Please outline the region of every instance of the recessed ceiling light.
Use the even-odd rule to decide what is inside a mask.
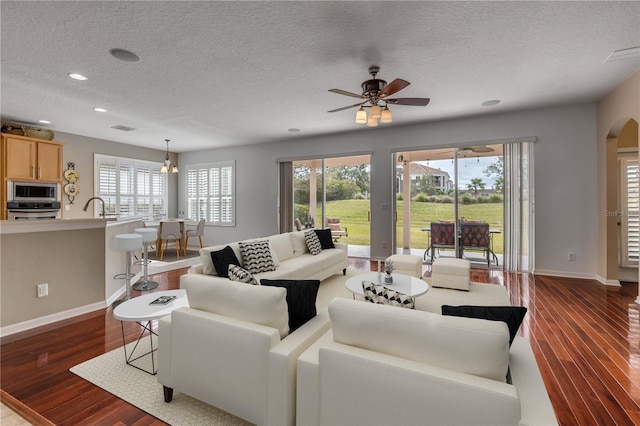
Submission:
[[[500,103],[500,100],[489,100],[484,102],[480,105],[485,106],[494,106]]]
[[[291,132],[300,132],[301,130],[297,128],[289,128],[288,131]]]
[[[88,77],[85,76],[81,74],[77,73],[71,73],[69,74],[68,74],[71,78],[82,81],[88,80]]]
[[[97,107],[95,107],[94,109],[93,107],[94,111],[101,112],[107,112],[107,110],[103,108]]]
[[[640,57],[640,46],[630,48],[622,49],[614,51],[608,56],[604,63],[616,61],[636,58]]]
[[[114,48],[109,51],[111,55],[117,59],[127,62],[140,62],[140,58],[134,53],[130,51],[123,49],[118,48]]]
[[[51,124],[51,122],[47,120],[38,120],[39,123],[46,124]]]

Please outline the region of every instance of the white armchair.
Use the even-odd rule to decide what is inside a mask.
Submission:
[[[195,273],[182,277],[181,286],[186,289],[191,307],[179,309],[159,321],[158,382],[164,386],[165,401],[169,402],[175,389],[257,425],[291,425],[295,424],[296,394],[296,369],[298,356],[330,328],[327,312],[319,314],[288,336],[288,317],[285,288],[232,283],[212,283]]]
[[[553,425],[557,422],[531,349],[526,339],[518,336],[509,349],[509,334],[506,324],[500,322],[447,316],[352,300],[335,298],[329,306],[332,328],[299,357],[298,364],[297,425],[365,424],[370,425],[417,425],[502,424]],[[505,379],[510,368],[511,382]]]

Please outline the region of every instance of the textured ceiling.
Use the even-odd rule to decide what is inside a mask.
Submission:
[[[376,131],[354,123],[355,109],[330,114],[325,111],[356,103],[355,99],[328,92],[332,87],[360,93],[360,83],[368,78],[367,68],[374,63],[382,68],[378,77],[389,81],[400,77],[413,83],[396,96],[432,98],[427,107],[393,106],[394,122],[387,126],[530,108],[597,100],[640,68],[640,58],[603,64],[611,51],[640,45],[640,2],[158,2],[21,2],[1,1],[1,113],[3,120],[27,123],[48,119],[55,130],[164,150],[164,138],[171,139],[170,150],[179,152],[240,144],[247,144],[344,131]],[[113,47],[134,51],[142,60],[137,63],[125,63],[108,54]],[[75,81],[66,76],[73,71],[89,76],[89,81]],[[496,107],[481,107],[482,101],[501,99]],[[116,124],[138,129],[128,132],[111,129]],[[108,113],[93,112],[93,107],[104,107]],[[291,128],[301,129],[299,133],[287,132]]]

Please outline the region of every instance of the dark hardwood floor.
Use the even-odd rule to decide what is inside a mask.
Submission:
[[[505,285],[509,289],[513,305],[526,306],[529,310],[521,330],[530,340],[559,422],[563,425],[640,425],[640,308],[634,301],[638,294],[637,284],[624,284],[619,288],[607,288],[595,281],[537,276],[473,269],[472,281]],[[160,425],[164,423],[69,372],[70,367],[123,345],[120,324],[113,318],[111,307],[102,310],[26,332],[5,337],[1,343],[1,389],[57,425]],[[160,285],[156,291],[179,288],[179,278],[187,269],[182,269],[152,276]],[[350,268],[373,269],[377,266],[365,259],[350,259]],[[135,323],[125,323],[126,340],[131,342],[137,337],[138,327]],[[141,293],[133,291],[134,297]]]

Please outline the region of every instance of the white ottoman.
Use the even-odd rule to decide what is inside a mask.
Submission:
[[[435,287],[441,287],[469,291],[470,271],[471,262],[465,259],[449,258],[440,257],[433,262],[432,266],[431,285]]]
[[[418,278],[422,278],[422,258],[419,256],[410,255],[394,254],[385,260],[385,263],[391,261],[393,262],[394,268],[393,272],[395,273],[407,275],[412,276]]]

